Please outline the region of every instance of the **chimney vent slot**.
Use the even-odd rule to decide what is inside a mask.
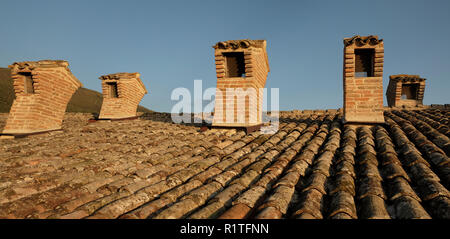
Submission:
[[[25,85],[24,89],[24,93],[29,94],[34,94],[34,83],[31,72],[30,74],[29,72],[26,73],[20,73],[24,78],[24,85]]]
[[[417,100],[418,97],[417,96],[419,85],[420,84],[403,84],[402,87],[402,92],[401,99],[410,99]]]
[[[117,82],[108,82],[107,84],[109,88],[109,96],[112,98],[118,98],[118,95]]]
[[[242,52],[228,52],[223,54],[226,60],[226,71],[227,77],[245,77],[245,66],[244,53]]]
[[[355,49],[355,77],[373,77],[374,53],[374,49]]]

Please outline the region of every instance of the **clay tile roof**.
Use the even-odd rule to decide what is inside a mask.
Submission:
[[[350,38],[344,38],[344,45],[347,46],[354,44],[355,44],[358,46],[363,46],[368,44],[372,45],[376,45],[382,42],[384,40],[382,39],[378,39],[378,36],[371,35],[367,36],[361,36],[357,35]]]
[[[396,75],[392,75],[388,78],[393,81],[411,82],[421,82],[427,80],[424,78],[422,78],[418,75],[411,75],[403,74],[400,74]]]
[[[363,219],[376,218],[408,219],[417,218],[450,218],[450,131],[449,124],[450,108],[429,107],[410,110],[388,110],[384,112],[386,124],[371,126],[342,125],[342,111],[298,111],[280,112],[280,129],[273,134],[263,134],[258,131],[249,134],[233,129],[213,129],[202,132],[194,124],[173,124],[169,113],[145,113],[135,120],[87,123],[92,114],[68,113],[63,124],[64,132],[32,136],[18,140],[3,140],[0,149],[0,173],[0,218],[211,218]],[[0,113],[0,129],[8,116]]]

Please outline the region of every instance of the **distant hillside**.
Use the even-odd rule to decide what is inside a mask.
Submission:
[[[79,88],[75,93],[71,99],[69,103],[66,111],[69,112],[96,113],[98,114],[100,111],[103,99],[102,94],[96,91],[84,88]],[[13,83],[11,77],[9,68],[0,68],[0,112],[9,112],[10,108],[15,97],[13,89]],[[138,112],[152,112],[152,111],[142,106],[138,106]]]
[[[7,68],[0,68],[0,112],[8,112],[15,97],[10,72],[11,71]]]

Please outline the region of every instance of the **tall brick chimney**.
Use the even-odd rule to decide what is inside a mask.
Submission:
[[[107,75],[101,76],[102,83],[103,101],[99,117],[99,119],[122,119],[136,117],[137,115],[137,108],[141,100],[147,91],[140,78],[140,73],[116,73]]]
[[[423,105],[423,100],[425,88],[425,83],[426,79],[422,78],[418,75],[410,75],[402,74],[400,75],[391,75],[389,83],[386,94],[388,102],[389,107],[396,107],[407,106],[414,107]]]
[[[250,40],[234,40],[219,42],[212,47],[215,49],[215,59],[217,78],[217,90],[215,104],[215,111],[212,126],[236,127],[245,127],[262,125],[262,114],[263,94],[262,90],[265,86],[268,73],[270,71],[266,49],[266,40]]]
[[[43,60],[37,61],[16,62],[9,66],[13,80],[13,84],[16,97],[12,105],[3,133],[15,135],[43,132],[61,129],[65,111],[68,103],[75,92],[83,84],[70,72],[68,61],[58,60]]]
[[[343,77],[344,95],[344,123],[384,123],[383,110],[383,88],[382,84],[384,55],[384,49],[383,40],[378,38],[378,36],[368,36],[364,37],[358,36],[344,39],[344,73]]]

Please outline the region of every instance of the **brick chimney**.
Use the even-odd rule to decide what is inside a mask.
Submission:
[[[35,133],[61,129],[65,111],[68,103],[75,92],[83,84],[70,72],[68,61],[58,60],[43,60],[37,61],[16,62],[9,66],[13,80],[13,84],[16,98],[13,102],[3,133],[15,135]]]
[[[388,102],[389,107],[398,107],[405,106],[414,107],[423,105],[423,100],[425,87],[425,83],[426,79],[422,78],[418,75],[411,75],[401,74],[399,75],[391,75],[389,83],[386,94]]]
[[[364,37],[358,36],[344,39],[344,80],[343,84],[344,92],[344,123],[384,123],[383,110],[383,87],[382,82],[383,78],[384,47],[382,39],[378,39],[378,36],[368,36]]]
[[[140,73],[115,73],[117,74],[112,74],[101,76],[102,83],[103,101],[99,117],[99,119],[122,119],[136,117],[137,115],[137,108],[141,100],[147,91],[140,78]]]
[[[215,49],[215,59],[217,78],[217,88],[213,126],[236,127],[245,127],[262,125],[262,114],[263,94],[262,90],[265,86],[268,73],[270,71],[266,49],[266,40],[246,40],[234,40],[219,42],[212,47]]]

